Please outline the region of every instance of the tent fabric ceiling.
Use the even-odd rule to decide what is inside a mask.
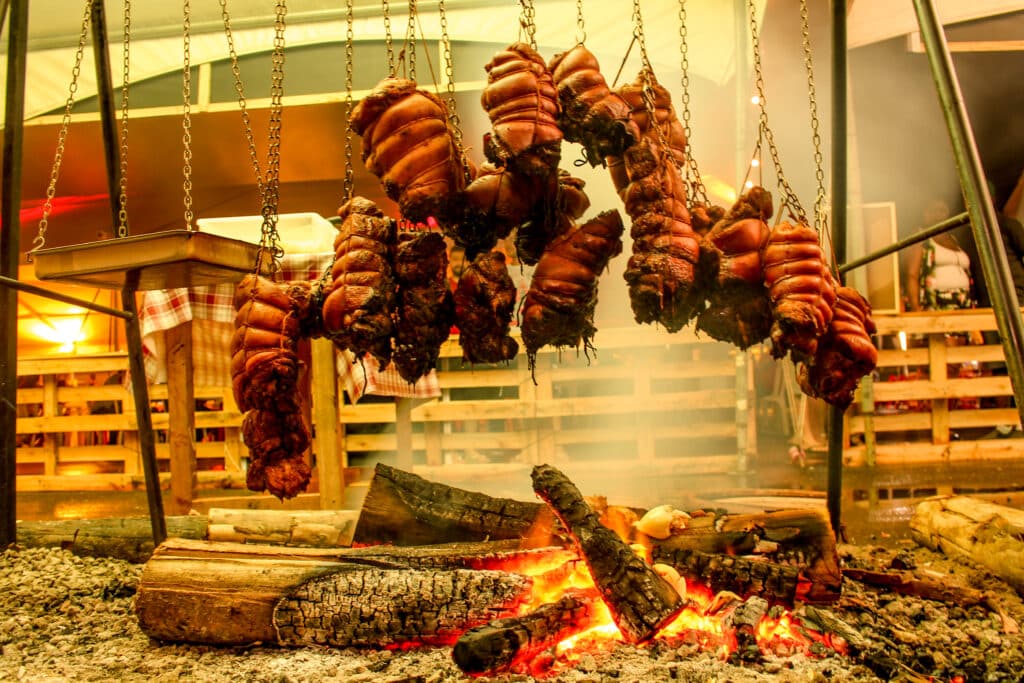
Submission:
[[[59,108],[65,103],[85,3],[81,0],[52,0],[30,3],[28,70],[25,115],[28,119]],[[689,0],[687,4],[690,73],[720,84],[728,80],[735,69],[735,34],[745,0]],[[135,81],[182,69],[181,10],[172,3],[149,1],[132,3],[131,79]],[[455,40],[516,40],[520,5],[510,0],[448,0],[449,35]],[[849,35],[851,48],[915,31],[917,24],[910,3],[894,3],[889,0],[850,0]],[[632,37],[630,3],[584,3],[588,44],[607,69],[615,69],[628,50]],[[288,0],[288,45],[305,45],[338,40],[345,34],[344,11],[337,0]],[[656,70],[677,72],[679,65],[679,25],[677,0],[645,0],[642,4],[647,48]],[[238,2],[230,8],[237,51],[242,54],[270,50],[273,38],[271,3]],[[218,3],[192,3],[191,63],[195,65],[224,58],[228,54]],[[575,38],[576,0],[536,0],[537,43],[543,47],[565,48]],[[937,13],[946,24],[1023,9],[1021,0],[936,0]],[[379,0],[356,0],[356,39],[379,40],[385,36]],[[105,3],[115,84],[119,86],[121,3],[115,0]],[[440,34],[436,5],[424,3],[419,13],[423,32],[430,38]],[[83,99],[97,92],[88,48],[76,96]],[[393,2],[392,23],[397,38],[407,22],[405,8]],[[630,51],[630,73],[639,63],[638,49]],[[768,0],[756,0],[760,18]],[[6,73],[6,54],[0,60]]]

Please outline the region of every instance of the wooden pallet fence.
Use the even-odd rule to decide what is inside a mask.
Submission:
[[[852,444],[845,449],[845,460],[850,466],[1016,458],[1024,448],[1018,439],[989,438],[999,425],[1018,425],[1019,415],[1013,404],[1013,389],[1005,371],[1005,354],[995,335],[986,335],[986,345],[955,345],[954,340],[967,330],[995,331],[997,326],[992,309],[975,309],[967,311],[926,312],[879,316],[875,319],[882,341],[877,376],[864,380],[847,418],[847,430]],[[898,344],[899,332],[905,333],[909,346],[904,350]]]

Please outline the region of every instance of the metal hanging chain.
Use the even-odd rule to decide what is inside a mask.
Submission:
[[[387,56],[388,77],[395,77],[396,73],[396,66],[393,47],[393,42],[390,13],[389,8],[389,0],[382,0],[384,25],[385,29],[385,41]]]
[[[417,0],[409,0],[409,10],[407,26],[406,47],[406,61],[409,79],[416,82],[416,20]]]
[[[526,34],[527,43],[535,50],[537,49],[536,36],[535,13],[533,0],[519,0],[522,10],[520,17],[520,22],[521,28]]]
[[[755,74],[755,83],[758,96],[759,114],[759,133],[767,143],[776,173],[778,183],[784,196],[783,203],[795,214],[797,219],[806,222],[806,215],[795,193],[790,186],[783,173],[777,147],[771,130],[768,125],[766,106],[765,90],[760,52],[759,35],[757,24],[755,0],[748,0],[748,5]]]
[[[279,245],[279,236],[277,231],[278,215],[280,154],[282,111],[284,52],[285,42],[285,18],[287,11],[286,0],[277,0],[275,7],[275,15],[273,49],[271,55],[271,93],[269,110],[267,163],[265,172],[262,214],[263,219],[259,252],[257,256],[256,268],[259,273],[264,260],[269,255],[271,260],[268,265],[271,273],[277,272],[283,252]]]
[[[183,173],[184,213],[185,229],[191,231],[193,227],[192,193],[191,170],[192,153],[191,146],[191,122],[190,118],[191,94],[190,34],[190,0],[184,0],[183,5],[183,138]]]
[[[664,129],[657,121],[654,88],[653,90],[654,74],[647,52],[643,26],[643,22],[639,0],[633,0],[634,39],[640,50],[642,66],[641,74],[642,84],[641,98],[644,103],[649,119],[649,126],[655,130],[662,155],[662,161],[666,163],[674,163],[674,157],[671,153]]]
[[[577,24],[576,23],[577,32],[577,45],[584,45],[587,36],[585,28],[583,9],[583,0],[576,0]]]
[[[78,85],[85,47],[88,35],[93,0],[86,0],[79,40],[76,51],[69,90],[59,131],[54,160],[38,227],[38,232],[28,256],[31,261],[31,252],[44,247],[49,215],[52,211],[52,202],[56,192],[56,187],[64,155],[71,117]]]
[[[251,162],[253,167],[259,195],[262,199],[264,192],[264,187],[262,173],[259,160],[243,85],[227,5],[227,0],[220,0],[222,17],[228,48],[235,89],[238,97],[238,102],[240,109]]]
[[[448,120],[454,142],[463,170],[465,180],[467,184],[471,181],[472,173],[464,146],[460,120],[457,110],[454,71],[451,43],[449,36],[445,4],[445,0],[438,0],[438,6],[446,85],[446,99]]]
[[[345,83],[346,89],[345,103],[346,107],[346,117],[344,153],[345,165],[343,188],[343,201],[346,202],[353,197],[354,185],[353,150],[353,131],[350,119],[354,107],[353,92],[353,78],[354,68],[353,64],[354,46],[354,0],[346,0],[346,41],[345,45],[346,77]]]
[[[800,0],[800,6],[802,41],[804,53],[804,60],[807,76],[810,115],[817,187],[817,192],[814,206],[815,220],[815,228],[820,234],[827,231],[828,214],[826,209],[827,197],[825,185],[825,173],[823,163],[814,77],[813,60],[810,38],[809,17],[807,0]]]
[[[685,179],[696,195],[705,204],[709,203],[707,193],[692,148],[692,141],[689,84],[688,39],[686,0],[679,0],[679,19],[681,87],[681,119],[685,135],[686,143],[684,151],[686,155],[686,162],[684,170]]]
[[[124,0],[123,13],[123,54],[120,149],[119,200],[118,229],[118,237],[123,238],[129,234],[127,207],[128,197],[127,193],[128,183],[128,131],[130,58],[131,6],[130,0]]]

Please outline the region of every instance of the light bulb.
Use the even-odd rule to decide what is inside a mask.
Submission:
[[[753,186],[753,181],[749,180],[747,180],[743,186],[747,189],[751,189]]]
[[[753,158],[750,163],[751,167],[759,167],[760,163],[759,159]]]
[[[759,104],[761,100],[759,96],[755,95],[751,97],[751,103],[755,105]]]

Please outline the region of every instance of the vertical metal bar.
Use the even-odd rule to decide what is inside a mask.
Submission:
[[[832,185],[831,217],[833,250],[837,264],[846,260],[847,229],[847,33],[845,0],[832,0],[832,122],[831,141],[832,161],[831,165]],[[841,513],[844,422],[845,409],[832,405],[828,422],[827,491],[827,508],[834,533],[838,536],[841,532]],[[844,278],[839,273],[840,283]]]
[[[104,0],[93,0],[91,12],[91,23],[100,115],[108,189],[112,214],[112,227],[116,235],[121,205],[119,177],[121,162],[116,123],[108,39],[105,17]]]
[[[139,278],[139,271],[134,270],[126,273],[126,283],[121,293],[122,305],[125,311],[131,313],[133,317],[125,323],[130,375],[137,422],[140,449],[142,460],[152,532],[155,546],[159,546],[167,537],[166,525],[156,455],[155,436],[153,431],[143,354],[141,333],[135,296]]]
[[[939,24],[932,0],[913,0],[921,34],[949,131],[961,184],[971,221],[973,235],[1004,348],[1004,354],[1020,417],[1024,421],[1024,323],[1005,251],[1002,245],[997,215],[988,192],[981,163],[945,36]]]
[[[0,187],[0,274],[17,280],[20,257],[20,207],[28,22],[28,0],[12,0],[9,6],[9,34],[7,59],[5,118],[3,141],[2,177]],[[17,319],[17,290],[5,287],[0,292],[3,315],[3,333],[0,337],[0,549],[16,542],[16,519]]]

